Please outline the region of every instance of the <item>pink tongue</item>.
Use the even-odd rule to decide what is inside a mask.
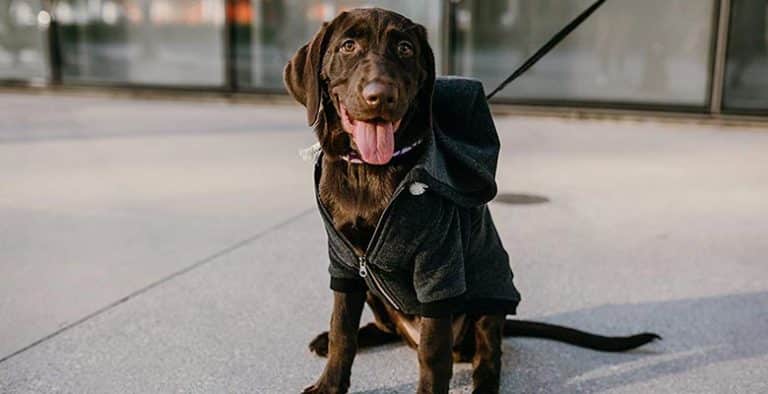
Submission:
[[[390,122],[381,122],[377,123],[360,121],[356,121],[352,133],[359,152],[363,161],[370,164],[381,165],[388,163],[392,158],[394,150],[394,125]]]

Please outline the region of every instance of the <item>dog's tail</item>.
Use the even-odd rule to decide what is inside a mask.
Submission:
[[[594,350],[610,352],[620,352],[630,350],[639,347],[655,340],[661,340],[660,335],[653,333],[642,333],[630,336],[618,337],[603,336],[582,331],[568,327],[539,322],[520,320],[506,320],[503,332],[504,337],[526,337],[550,339]]]

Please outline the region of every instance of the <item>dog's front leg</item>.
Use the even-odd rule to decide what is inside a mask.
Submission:
[[[420,339],[418,347],[418,356],[420,368],[420,375],[417,393],[448,393],[450,381],[452,374],[452,320],[450,316],[443,318],[429,318],[425,317],[421,319],[420,334]]]
[[[472,361],[473,367],[473,373],[472,375],[474,388],[473,393],[493,394],[499,392],[499,388],[500,381],[503,332],[505,323],[505,315],[486,315],[479,317],[475,324],[475,337],[476,351]]]
[[[326,366],[321,376],[315,384],[304,389],[304,393],[346,393],[349,387],[352,364],[357,350],[358,329],[362,311],[365,301],[365,292],[353,293],[343,293],[334,291],[334,299],[332,315],[330,324],[328,358]]]

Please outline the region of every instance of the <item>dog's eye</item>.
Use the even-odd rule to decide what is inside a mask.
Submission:
[[[342,43],[341,47],[341,51],[347,53],[351,53],[355,51],[357,47],[357,45],[355,41],[351,39],[347,39]]]
[[[406,41],[400,41],[398,44],[397,49],[398,55],[401,57],[409,57],[413,56],[414,50],[413,51],[413,46],[410,42]]]

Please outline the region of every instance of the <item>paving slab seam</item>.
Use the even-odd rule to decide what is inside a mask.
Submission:
[[[6,356],[0,357],[0,364],[37,346],[95,317],[147,292],[184,274],[208,264],[221,257],[226,255],[251,243],[272,232],[280,229],[314,212],[315,208],[313,207],[300,212],[279,223],[273,225],[256,234],[251,236],[195,262],[189,266],[174,272],[135,291],[122,298],[107,305],[37,340]]]

